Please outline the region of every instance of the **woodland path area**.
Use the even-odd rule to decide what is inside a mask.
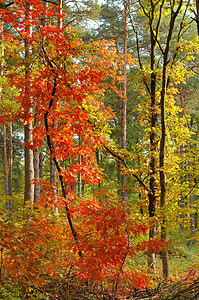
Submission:
[[[106,292],[102,292],[100,287],[95,285],[84,285],[79,281],[73,281],[70,283],[65,281],[61,282],[55,281],[45,286],[45,296],[49,295],[49,299],[54,300],[86,300],[90,299],[95,300],[101,299],[106,300],[143,300],[141,299],[150,300],[169,300],[173,299],[178,300],[195,300],[199,299],[199,277],[192,280],[189,278],[171,283],[161,283],[155,288],[146,289],[140,290],[135,290],[127,296],[123,296],[114,295],[110,293]]]

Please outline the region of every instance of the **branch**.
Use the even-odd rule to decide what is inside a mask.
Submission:
[[[139,1],[139,3],[145,15],[149,20],[150,18],[150,17],[147,13],[143,5],[142,5],[140,0]]]
[[[195,182],[194,186],[192,186],[192,187],[185,197],[187,200],[187,197],[191,194],[193,190],[197,185],[199,182],[199,180],[196,180],[196,184]]]
[[[76,18],[74,18],[74,19],[70,21],[64,26],[63,27],[62,29],[66,28],[67,26],[76,20]]]
[[[57,3],[49,0],[41,0],[44,2],[50,3],[55,5],[59,5]]]
[[[0,9],[5,9],[10,6],[14,4],[14,2],[11,2],[7,4],[4,4],[4,2],[1,2],[0,5]]]
[[[54,150],[51,139],[50,138],[48,120],[48,116],[51,109],[53,105],[53,99],[55,95],[56,91],[57,83],[56,77],[54,80],[54,84],[51,96],[51,100],[50,100],[48,109],[46,113],[44,115],[44,120],[47,137],[47,143],[52,157],[56,167],[59,174],[59,178],[61,186],[63,198],[67,199],[66,194],[65,185],[63,179],[63,175],[61,175],[61,170],[62,170],[54,154]],[[66,202],[65,201],[65,206],[64,206],[66,213],[69,225],[75,242],[78,242],[78,239],[76,231],[73,225],[71,217],[69,208]],[[48,58],[48,61],[47,61],[50,67],[53,68],[53,66]],[[82,257],[82,252],[80,248],[78,251],[80,257]],[[46,53],[44,47],[43,49],[44,53]]]
[[[108,148],[109,147],[104,146],[104,147],[109,153],[120,161],[121,161],[123,165],[124,165],[126,169],[130,170],[130,169],[126,163],[124,159],[123,159]],[[138,181],[140,185],[144,187],[146,191],[147,189],[148,193],[151,193],[150,189],[144,184],[144,183],[136,174],[132,173],[131,173],[134,178]]]

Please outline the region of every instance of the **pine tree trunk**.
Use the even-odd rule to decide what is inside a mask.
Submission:
[[[127,123],[126,117],[127,103],[127,56],[128,32],[127,18],[128,18],[127,4],[125,0],[123,1],[124,9],[124,44],[123,53],[124,57],[123,74],[124,79],[123,84],[123,90],[122,109],[122,126],[121,141],[121,145],[123,149],[126,149],[126,137],[127,127],[126,129]],[[127,175],[123,174],[121,174],[121,178],[122,192],[121,190],[122,198],[123,202],[127,203]]]
[[[57,171],[56,166],[51,156],[50,161],[50,182],[55,186],[57,186]],[[61,30],[62,24],[62,18],[58,17],[58,26]],[[58,2],[58,6],[61,7],[62,7],[62,0],[59,0]],[[56,127],[57,127],[57,123],[55,119],[53,126]],[[62,14],[62,10],[60,10],[59,12],[60,16]],[[55,146],[54,143],[52,143],[53,147]],[[55,189],[56,191],[56,188]]]
[[[191,233],[192,237],[195,237],[196,235],[196,228],[195,215],[192,211],[192,213],[190,213],[190,221]],[[193,209],[194,207],[194,203],[193,194],[191,193],[189,197],[189,205],[190,209]],[[192,176],[190,173],[188,176],[189,183],[189,187],[190,191],[192,187],[192,180],[193,182]],[[188,162],[189,166],[191,166],[191,162]]]
[[[7,156],[7,148],[6,131],[6,126],[7,125],[3,124],[3,158],[4,174],[4,183],[5,195],[9,196],[8,191],[8,173]],[[8,210],[8,205],[6,205],[7,207]]]
[[[180,93],[180,97],[182,112],[182,116],[186,117],[185,106],[185,98],[186,92],[181,86],[179,91]],[[190,214],[190,219],[191,235],[194,237],[196,233],[195,214],[193,213]],[[192,193],[191,193],[189,197],[189,205],[190,209],[193,209],[194,205],[194,201]],[[183,195],[181,195],[181,198],[178,203],[181,208],[183,208],[185,207],[185,203]],[[188,176],[189,186],[190,191],[192,187],[192,176],[189,172]],[[180,223],[180,228],[183,229],[184,229],[184,227],[183,223],[184,222]],[[182,220],[183,221],[185,217],[183,213],[180,217]],[[183,146],[181,146],[181,155],[183,155]],[[188,165],[191,166],[191,162],[189,160]],[[183,177],[181,181],[183,184]],[[188,125],[189,124],[184,125],[187,127]],[[183,164],[182,167],[183,169]],[[189,147],[188,145],[187,147]]]
[[[34,186],[34,203],[36,203],[37,202],[39,197],[40,197],[40,150],[39,146],[36,146],[34,149],[33,153],[34,159],[34,179],[37,183]],[[34,125],[34,127],[38,127],[36,126],[40,124],[39,123],[37,119],[37,116],[35,116]]]
[[[2,148],[3,156],[3,160],[4,178],[4,185],[5,195],[8,195],[8,175],[7,158],[7,149],[6,132],[6,125],[4,122],[3,127],[3,150]],[[1,38],[0,43],[1,43],[4,30],[3,29],[3,22],[0,22],[0,28]],[[2,78],[3,74],[3,64],[0,60],[0,75]],[[1,83],[0,86],[0,103],[1,105],[2,97],[2,93],[3,87]],[[3,49],[1,54],[2,56],[4,55],[4,51]]]
[[[81,197],[82,185],[82,175],[80,172],[78,175],[78,197]],[[78,160],[79,165],[81,165],[82,159],[82,155],[80,154],[79,153]],[[81,150],[82,144],[82,138],[80,135],[79,140],[79,146]]]
[[[12,196],[12,173],[13,157],[13,152],[12,135],[12,123],[10,120],[9,125],[9,166],[8,183],[8,192],[9,196]]]
[[[25,146],[25,182],[24,201],[24,205],[28,200],[32,205],[34,202],[34,185],[31,181],[34,177],[34,168],[33,155],[33,151],[29,149]],[[26,69],[26,77],[27,79],[30,71],[30,61],[29,63],[30,56],[30,52],[31,52],[29,43],[28,39],[25,39],[25,49]],[[31,131],[33,127],[32,122],[29,123],[25,125],[24,126],[24,137],[25,143],[28,143],[32,140],[32,136]],[[26,13],[26,17],[29,22],[30,20],[30,16],[29,12],[31,8],[30,4],[28,2],[26,5],[27,8]],[[25,29],[31,37],[32,33],[32,26],[27,24]],[[28,108],[27,113],[31,115],[32,115],[32,108]],[[29,96],[28,87],[27,85],[26,89],[27,99]],[[28,102],[31,101],[30,97],[28,101]]]
[[[185,92],[181,86],[179,90],[179,91],[181,107],[182,109],[182,116],[185,116]],[[185,201],[183,193],[182,192],[178,201],[178,205],[183,209],[185,206]],[[180,229],[183,230],[184,230],[184,223],[185,215],[182,213],[180,216]],[[184,147],[182,144],[180,147],[179,153],[180,151],[181,158],[183,158],[184,152]],[[184,181],[184,177],[182,175],[180,178],[180,184],[182,185]],[[183,161],[182,159],[180,166],[183,171],[184,166],[183,165]]]
[[[58,5],[61,9],[60,8],[59,14],[62,15],[63,9],[63,1],[62,0],[58,0]],[[62,18],[60,17],[58,17],[58,26],[61,30],[62,28]]]
[[[71,187],[74,192],[76,198],[76,182],[74,182]],[[75,163],[75,160],[72,156],[71,161],[72,159],[72,163]]]
[[[10,120],[9,125],[9,165],[8,182],[8,195],[10,196],[7,202],[7,207],[10,212],[12,209],[12,203],[11,199],[12,193],[12,173],[13,157],[13,153],[12,136],[12,123]]]

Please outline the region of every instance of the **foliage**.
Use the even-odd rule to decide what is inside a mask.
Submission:
[[[181,58],[177,61],[171,59],[168,63],[168,73],[170,85],[167,89],[166,105],[167,139],[164,171],[167,177],[167,204],[163,208],[156,202],[155,217],[148,218],[148,199],[151,192],[149,187],[151,178],[150,160],[152,156],[158,160],[161,133],[160,126],[160,92],[162,80],[161,59],[157,59],[155,71],[151,69],[151,65],[147,62],[134,70],[135,62],[131,55],[127,56],[128,69],[132,90],[128,97],[138,95],[130,110],[131,115],[135,121],[129,128],[139,128],[139,133],[134,135],[126,150],[117,147],[118,138],[113,132],[117,132],[120,121],[113,109],[106,107],[105,102],[110,102],[114,108],[118,98],[123,99],[123,94],[120,88],[123,82],[122,70],[124,58],[115,47],[114,42],[90,40],[87,44],[79,37],[79,33],[71,28],[69,24],[62,29],[53,25],[40,26],[40,20],[43,14],[50,19],[64,17],[59,15],[59,8],[50,3],[47,10],[40,1],[15,1],[15,5],[9,8],[1,6],[1,21],[7,23],[11,23],[17,34],[2,34],[1,46],[4,50],[2,57],[4,73],[1,79],[1,85],[6,85],[1,94],[1,116],[0,123],[10,122],[29,124],[37,117],[38,122],[31,132],[33,139],[29,142],[25,141],[24,146],[32,150],[38,147],[50,155],[57,169],[59,182],[56,186],[50,182],[47,172],[40,181],[42,191],[37,203],[23,206],[21,195],[13,193],[12,200],[14,204],[12,213],[3,209],[8,198],[3,196],[0,212],[0,271],[2,284],[0,295],[15,300],[19,299],[21,290],[16,287],[26,288],[30,300],[40,298],[30,292],[52,281],[73,278],[85,283],[90,282],[103,287],[114,295],[118,291],[121,295],[138,288],[142,289],[151,285],[151,281],[146,264],[136,265],[140,257],[146,257],[146,253],[165,253],[169,250],[182,257],[186,251],[180,251],[181,246],[171,246],[175,239],[172,235],[178,225],[188,231],[190,215],[195,213],[197,201],[192,206],[186,203],[182,208],[178,205],[179,197],[183,197],[185,203],[190,193],[197,197],[193,183],[198,181],[197,165],[195,148],[197,143],[182,111],[175,103],[179,85],[184,84],[192,73],[187,70],[187,64],[193,59],[198,46],[198,40],[187,43],[179,39],[176,47],[171,48]],[[118,168],[129,177],[129,186],[131,190],[131,198],[128,204],[120,203],[116,179]],[[150,128],[151,109],[150,104],[151,95],[147,88],[151,82],[151,76],[154,71],[156,76],[156,103],[153,108],[157,114],[158,126]],[[167,242],[159,238],[163,215],[167,216],[167,228],[173,240]],[[81,176],[84,185],[92,187],[82,197],[76,194],[73,187]],[[155,174],[155,197],[160,198],[160,183]],[[150,229],[156,227],[157,235],[149,241],[147,235]],[[150,136],[154,132],[156,137],[156,149],[151,149]],[[139,16],[150,15],[150,6],[147,6]],[[29,56],[25,55],[24,40],[30,46]],[[34,25],[34,34],[30,36],[29,27]],[[104,162],[95,159],[99,152]],[[156,55],[161,56],[161,48],[156,51]],[[110,174],[105,173],[108,165]],[[36,177],[33,184],[39,184]],[[102,185],[103,177],[107,180]],[[156,42],[159,47],[161,41]],[[109,124],[113,127],[112,133]],[[117,139],[115,143],[111,138]],[[145,49],[142,54],[146,55]]]

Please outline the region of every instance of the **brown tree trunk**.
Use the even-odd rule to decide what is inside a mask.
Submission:
[[[151,121],[150,128],[151,126],[150,139],[150,164],[149,162],[151,172],[150,173],[150,191],[148,195],[149,203],[149,218],[153,219],[155,215],[156,205],[156,188],[157,166],[157,160],[156,155],[158,144],[158,139],[156,131],[157,123],[156,97],[156,75],[154,70],[155,68],[155,51],[156,41],[154,35],[152,31],[153,27],[153,19],[152,17],[150,29],[151,49],[151,83],[150,96],[151,104],[150,102],[151,110]],[[155,260],[155,255],[150,252],[148,254],[148,265],[151,270],[156,271]],[[149,235],[149,240],[151,240],[155,237],[156,233],[154,222],[152,220],[152,224],[150,224]],[[153,8],[153,14],[154,12],[154,6]]]
[[[185,100],[186,92],[181,86],[179,90],[180,94],[180,99],[182,111],[182,116],[186,117],[185,106]],[[196,233],[195,214],[193,213],[190,214],[190,219],[191,235],[194,237]],[[189,196],[189,206],[192,210],[194,206],[194,202],[193,195],[192,192]],[[183,208],[185,207],[185,200],[183,195],[181,195],[181,197],[178,202],[180,207]],[[192,187],[192,176],[189,172],[188,176],[189,186],[190,191]],[[182,219],[182,223],[180,223],[180,228],[183,229],[184,229],[183,220],[184,222],[184,214],[183,214],[179,217]],[[181,147],[181,155],[183,155],[183,144]],[[191,162],[189,160],[188,165],[191,166]],[[181,181],[183,183],[184,178],[182,176]],[[187,127],[188,125],[186,124],[185,126]],[[190,147],[188,146],[187,146],[188,148]],[[183,164],[182,167],[183,169]]]
[[[75,196],[76,196],[76,182],[74,182],[71,187],[74,192]],[[72,163],[75,163],[75,160],[72,156],[71,161],[72,159]]]
[[[78,193],[77,191],[78,197],[81,197],[82,187],[82,175],[80,172],[78,175]],[[81,166],[82,159],[82,157],[81,153],[78,157],[78,162]],[[82,138],[80,135],[79,140],[79,146],[81,150],[82,144]]]
[[[7,150],[6,133],[6,125],[4,122],[3,127],[3,159],[4,177],[4,186],[5,194],[8,195],[8,175],[7,158]],[[3,22],[0,22],[0,29],[1,37],[0,44],[2,41],[3,37]],[[3,64],[0,60],[0,75],[2,78],[3,74]],[[1,105],[2,97],[2,92],[3,88],[1,83],[0,88],[0,103]],[[4,51],[3,49],[1,54],[2,56],[4,55]]]
[[[180,100],[182,111],[182,116],[185,116],[185,90],[183,90],[182,86],[179,88]],[[178,201],[178,205],[183,209],[185,206],[185,201],[183,193],[182,192]],[[182,213],[180,216],[180,229],[183,230],[184,230],[184,221],[185,215]],[[184,154],[184,147],[185,146],[181,145],[179,151],[182,158]],[[184,181],[184,177],[182,176],[181,175],[180,180],[181,185],[182,185]],[[183,158],[182,160],[180,165],[182,170],[183,170],[184,166],[183,165]]]
[[[10,120],[9,125],[9,165],[8,182],[8,195],[10,196],[7,202],[7,208],[10,212],[12,209],[12,203],[11,199],[12,193],[12,173],[13,157],[13,153],[12,136],[12,123]]]
[[[36,146],[34,149],[33,153],[34,159],[34,178],[37,183],[34,186],[34,202],[35,204],[38,200],[40,196],[40,150],[39,146]],[[34,126],[36,127],[39,123],[37,119],[37,116],[35,116]]]
[[[197,29],[198,37],[199,35],[199,0],[196,0],[196,17]]]
[[[59,14],[62,15],[63,9],[63,1],[62,0],[58,0],[58,5],[61,9],[60,8]],[[58,17],[58,26],[61,30],[62,28],[62,18],[60,17]]]
[[[8,197],[8,173],[7,156],[7,149],[6,132],[6,126],[7,125],[3,124],[3,158],[4,174],[4,183],[5,193]]]
[[[31,181],[34,177],[34,168],[33,155],[33,151],[29,149],[25,146],[25,182],[24,201],[24,205],[28,200],[32,205],[34,202],[34,185]],[[25,46],[26,72],[26,77],[27,79],[30,71],[30,61],[29,63],[30,56],[30,52],[31,52],[29,43],[28,39],[25,39]],[[27,143],[31,142],[32,138],[32,136],[31,131],[33,127],[32,122],[30,122],[25,125],[24,126],[24,137],[25,143]],[[27,8],[26,13],[26,17],[29,22],[30,20],[30,15],[29,10],[30,12],[31,7],[29,3],[27,3],[26,6]],[[30,25],[26,25],[25,31],[31,36],[32,34],[32,26]],[[32,101],[31,100],[29,96],[28,86],[26,88],[27,98],[29,97],[28,101]],[[27,113],[31,115],[32,115],[32,108],[28,108]]]
[[[170,49],[170,44],[172,36],[174,29],[175,21],[182,6],[182,2],[181,0],[175,12],[172,13],[169,25],[169,30],[166,42],[166,45],[163,56],[163,62],[162,79],[161,96],[160,100],[161,116],[161,138],[160,143],[159,162],[160,186],[161,190],[160,197],[160,206],[162,210],[162,216],[161,233],[161,237],[166,243],[167,236],[166,215],[164,211],[166,204],[166,183],[165,162],[165,158],[166,136],[166,115],[165,108],[166,92],[168,84],[167,81],[167,74],[168,56]],[[169,273],[168,256],[167,251],[162,252],[162,263],[163,275],[165,279],[168,279]]]
[[[124,57],[123,74],[124,79],[123,84],[123,90],[122,109],[122,124],[121,141],[121,145],[123,149],[126,149],[126,142],[127,122],[126,118],[127,102],[127,56],[128,32],[128,27],[127,23],[128,15],[127,4],[126,0],[123,1],[124,9],[124,44],[123,53]],[[122,188],[121,193],[123,202],[127,203],[127,175],[123,174],[121,174],[121,182]]]
[[[166,95],[167,73],[167,57],[165,57],[163,68],[162,84],[161,97],[160,105],[161,107],[161,135],[159,161],[160,161],[159,165],[160,169],[160,185],[161,189],[160,200],[160,206],[163,210],[164,209],[166,204],[166,185],[165,164],[165,154],[166,132],[166,123],[165,102]],[[168,258],[167,251],[162,252],[162,261],[163,275],[165,279],[168,279],[169,273]],[[162,215],[161,234],[161,239],[166,242],[167,234],[166,219],[166,215],[163,211]]]
[[[9,196],[12,196],[12,173],[13,157],[13,152],[12,135],[12,123],[10,120],[9,125],[9,166],[8,183],[8,192]]]
[[[196,235],[196,226],[195,217],[195,213],[191,212],[193,213],[190,213],[190,221],[191,233],[192,237],[195,237]],[[189,205],[190,209],[193,209],[194,207],[194,201],[192,192],[189,196]],[[188,175],[189,184],[189,188],[191,191],[193,181],[192,176],[191,174]],[[188,165],[191,166],[191,162],[189,162]]]
[[[53,159],[51,157],[50,160],[50,182],[55,186],[57,186],[57,169]],[[58,22],[57,20],[58,24],[57,22],[59,28],[61,29],[62,27],[62,18],[60,17],[58,17]],[[62,0],[59,0],[58,2],[58,6],[62,8],[62,4]],[[57,123],[55,120],[54,122],[54,127],[58,126],[57,125]],[[62,12],[62,9],[61,9],[59,13],[61,16]],[[55,146],[54,143],[52,143],[53,147]]]

